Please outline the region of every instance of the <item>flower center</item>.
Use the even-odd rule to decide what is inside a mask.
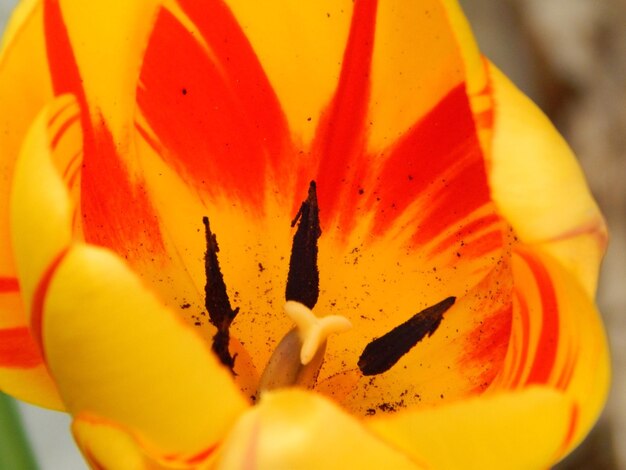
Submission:
[[[296,325],[282,339],[273,352],[263,372],[254,396],[269,390],[291,386],[310,388],[314,387],[323,362],[328,338],[331,334],[345,332],[353,326],[344,316],[334,315],[319,318],[312,312],[319,298],[318,243],[321,232],[315,182],[311,181],[308,193],[291,225],[297,227],[292,244],[285,294],[286,302],[284,310]],[[354,368],[364,376],[380,375],[386,372],[423,339],[437,330],[446,312],[455,302],[455,297],[448,297],[438,303],[417,313],[401,324],[367,343]],[[219,249],[216,236],[212,233],[208,217],[204,217],[207,250],[205,256],[206,285],[205,290],[205,305],[211,322],[217,330],[212,340],[212,348],[218,358],[234,374],[236,354],[232,355],[229,349],[231,324],[239,312],[239,308],[232,308],[217,256]]]

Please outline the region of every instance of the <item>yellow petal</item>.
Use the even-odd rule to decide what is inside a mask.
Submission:
[[[52,277],[45,300],[43,316],[43,341],[49,366],[69,411],[73,414],[90,412],[128,427],[164,453],[170,453],[182,459],[196,454],[216,445],[246,405],[229,372],[219,364],[207,345],[196,333],[172,312],[166,309],[121,260],[107,250],[76,244],[67,254]]]
[[[410,456],[426,463],[427,467],[439,470],[454,469],[517,469],[521,470],[546,468],[555,462],[556,456],[568,434],[573,414],[572,402],[565,396],[553,390],[538,387],[499,395],[487,395],[442,406],[404,412],[373,419],[368,423],[368,427],[391,445]]]
[[[523,242],[528,245],[540,245],[576,274],[589,294],[595,292],[599,265],[606,243],[606,228],[602,217],[590,193],[582,173],[569,147],[543,113],[491,64],[488,69],[494,102],[494,114],[492,150],[488,163],[489,182],[493,198],[503,216],[507,219]]]
[[[45,364],[41,363],[33,368],[20,368],[0,366],[0,390],[22,401],[46,408],[61,411],[65,409],[57,390]]]
[[[355,419],[321,396],[293,389],[267,392],[257,406],[249,410],[235,425],[220,452],[219,469],[249,468],[270,469],[300,469],[386,468],[399,469],[419,468],[403,455],[374,437]]]
[[[83,414],[74,418],[72,425],[72,431],[76,441],[86,461],[94,468],[113,468],[121,470],[149,470],[179,468],[191,465],[197,469],[206,468],[207,464],[206,460],[210,460],[214,456],[212,452],[198,457],[189,462],[181,462],[173,461],[158,455],[151,455],[146,448],[142,447],[141,442],[125,428],[116,423],[111,422],[94,415]]]
[[[72,430],[75,439],[85,459],[92,468],[115,468],[126,470],[137,470],[150,468],[149,463],[134,440],[120,428],[95,417],[82,415],[75,418],[72,424]]]

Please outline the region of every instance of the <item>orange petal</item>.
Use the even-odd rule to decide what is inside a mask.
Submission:
[[[369,147],[378,150],[383,149],[411,128],[422,117],[440,102],[453,89],[465,80],[462,52],[454,26],[449,9],[439,0],[431,0],[415,2],[400,0],[378,1],[371,75],[371,96],[369,106],[368,126]]]
[[[235,425],[221,450],[218,469],[250,468],[285,469],[291,468],[304,469],[378,468],[409,469],[421,468],[401,453],[372,436],[359,422],[341,410],[334,403],[315,394],[292,389],[265,393],[258,405],[248,411]]]
[[[548,388],[534,387],[526,390],[499,394],[489,394],[436,407],[407,411],[372,419],[367,427],[395,448],[404,452],[409,456],[425,463],[428,468],[445,469],[475,469],[500,468],[515,469],[546,468],[555,463],[563,443],[567,438],[575,413],[573,404],[566,396]]]

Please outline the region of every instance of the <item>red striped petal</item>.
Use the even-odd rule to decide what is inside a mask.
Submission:
[[[137,97],[142,113],[165,152],[163,156],[169,164],[179,171],[184,179],[207,193],[214,195],[224,191],[231,197],[239,197],[249,205],[260,210],[263,204],[266,179],[271,170],[284,170],[279,165],[287,163],[286,152],[290,145],[286,122],[279,104],[258,60],[240,27],[222,2],[199,3],[181,1],[181,6],[195,24],[202,36],[193,36],[172,13],[164,9],[159,14],[144,60]]]
[[[84,235],[87,241],[111,248],[127,257],[140,257],[148,253],[163,253],[164,246],[156,214],[142,182],[131,176],[123,156],[129,154],[130,147],[128,143],[115,143],[109,130],[97,111],[89,107],[58,0],[46,0],[44,14],[47,53],[55,94],[72,93],[77,97],[80,106],[84,145],[81,173],[81,205]]]

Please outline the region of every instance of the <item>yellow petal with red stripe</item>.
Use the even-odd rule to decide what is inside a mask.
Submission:
[[[72,209],[66,188],[53,163],[54,137],[51,133],[55,122],[66,112],[76,107],[75,99],[68,94],[51,102],[37,117],[24,141],[13,177],[10,220],[13,251],[19,275],[22,298],[31,323],[37,323],[38,319],[31,318],[40,308],[41,296],[38,290],[53,268],[72,241]],[[47,189],[43,198],[41,187]]]
[[[595,292],[600,261],[604,253],[607,236],[604,221],[590,192],[575,157],[567,144],[544,114],[499,71],[493,65],[489,65],[488,72],[494,103],[494,113],[492,151],[488,163],[489,182],[493,198],[501,213],[513,227],[521,240],[527,245],[540,245],[568,268],[572,270],[590,295]]]
[[[202,455],[190,461],[184,462],[166,459],[162,456],[151,454],[133,434],[117,423],[113,423],[95,415],[82,414],[75,417],[72,423],[72,431],[75,439],[85,459],[91,467],[104,470],[108,469],[123,470],[161,470],[177,468],[189,468],[200,469],[208,467],[215,454],[211,452],[206,455]]]
[[[320,396],[295,389],[264,393],[259,404],[247,412],[235,425],[220,452],[219,469],[242,469],[247,468],[270,469],[312,469],[373,468],[413,469],[421,468],[395,449],[373,436],[355,419],[341,410],[332,402]]]
[[[21,400],[40,406],[60,410],[64,408],[59,396],[54,383],[49,374],[38,347],[33,338],[27,324],[19,292],[18,280],[0,279],[0,390]]]
[[[9,227],[11,231],[13,253],[20,279],[12,277],[5,278],[0,296],[2,312],[0,336],[4,339],[0,354],[0,380],[3,390],[29,401],[51,408],[60,409],[62,405],[53,382],[48,375],[40,351],[40,321],[42,290],[49,273],[71,242],[71,225],[64,220],[71,220],[71,209],[64,185],[57,175],[57,165],[65,165],[72,154],[72,141],[80,138],[70,131],[76,109],[74,99],[69,96],[63,96],[49,103],[38,116],[27,135],[16,163],[13,175]],[[69,143],[59,138],[59,134],[70,135]],[[41,187],[46,187],[46,197],[42,197]]]

